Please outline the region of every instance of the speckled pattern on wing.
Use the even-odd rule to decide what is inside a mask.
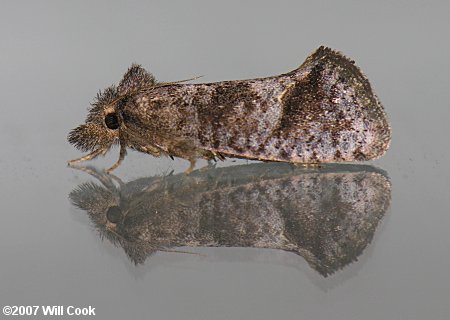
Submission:
[[[390,143],[390,130],[383,108],[373,92],[367,79],[352,62],[340,54],[325,48],[320,48],[297,70],[280,76],[251,80],[222,82],[207,84],[184,85],[180,84],[157,88],[137,96],[134,104],[127,105],[122,113],[131,117],[126,123],[132,132],[161,146],[167,146],[167,153],[188,158],[180,148],[186,148],[185,143],[192,147],[190,151],[197,157],[212,155],[202,150],[222,153],[226,156],[234,156],[253,159],[307,163],[332,162],[375,159],[384,154]]]

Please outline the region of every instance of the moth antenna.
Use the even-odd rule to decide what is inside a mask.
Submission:
[[[197,76],[190,78],[182,80],[175,81],[171,82],[162,82],[156,85],[156,86],[161,85],[170,85],[175,84],[182,83],[199,79],[200,78],[204,77],[204,75],[200,75],[198,76]]]
[[[201,76],[196,76],[192,78],[175,81],[169,82],[162,82],[151,85],[141,87],[137,89],[130,92],[125,93],[128,94],[135,94],[156,88],[182,83],[195,80],[200,78],[204,76],[205,75],[199,75]],[[119,95],[118,97],[113,100],[109,101],[109,104],[114,104],[116,103],[123,98],[124,95]],[[97,95],[97,101],[102,96],[102,92],[100,91]]]
[[[134,92],[132,93],[136,93],[141,92],[146,90],[150,90],[156,88],[167,86],[175,84],[184,83],[190,81],[191,81],[204,77],[204,75],[199,75],[201,76],[197,76],[190,78],[176,81],[166,82],[161,82],[154,84],[156,85],[145,86],[140,88]]]

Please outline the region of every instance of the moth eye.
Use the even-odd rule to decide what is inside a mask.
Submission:
[[[114,130],[119,128],[119,121],[116,113],[110,113],[105,116],[105,123],[108,128]]]
[[[108,221],[115,224],[120,221],[122,217],[122,214],[120,208],[121,207],[115,206],[109,208],[106,214],[106,217]]]

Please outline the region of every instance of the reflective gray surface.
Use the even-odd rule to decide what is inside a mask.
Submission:
[[[97,318],[217,319],[448,319],[450,312],[449,198],[450,182],[449,160],[450,82],[449,6],[445,1],[423,2],[343,2],[332,4],[289,2],[129,2],[27,2],[3,1],[0,12],[0,111],[1,178],[0,271],[0,301],[2,305],[58,305],[95,306]],[[202,81],[249,78],[276,74],[295,68],[309,53],[322,44],[341,51],[355,60],[369,78],[389,116],[393,131],[393,144],[384,158],[370,164],[385,171],[392,185],[390,207],[377,225],[372,239],[353,262],[325,278],[311,266],[303,256],[282,250],[245,247],[235,248],[182,247],[178,249],[195,253],[156,252],[136,266],[121,246],[116,246],[106,238],[102,240],[86,212],[72,205],[68,195],[81,183],[99,181],[87,173],[65,167],[66,161],[81,155],[65,141],[68,131],[83,121],[88,106],[98,90],[118,81],[132,61],[141,63],[163,82],[203,75]],[[175,175],[185,170],[189,164],[184,160],[157,159],[132,152],[115,174],[126,182],[174,171]],[[117,149],[91,164],[104,169],[117,159]],[[246,164],[243,160],[234,162],[228,160],[217,167]]]

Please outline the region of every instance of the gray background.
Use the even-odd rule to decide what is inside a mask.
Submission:
[[[0,248],[0,305],[91,305],[96,307],[97,318],[215,319],[448,319],[450,315],[450,195],[450,142],[450,7],[447,1],[339,1],[327,3],[319,1],[127,1],[0,1],[0,195],[1,199]],[[205,256],[170,253],[158,253],[141,266],[133,266],[122,250],[99,238],[84,212],[72,207],[67,194],[80,183],[92,179],[85,174],[66,167],[66,161],[81,154],[65,141],[68,131],[84,121],[86,109],[98,90],[118,81],[131,62],[141,63],[163,82],[204,75],[203,81],[252,78],[286,72],[298,66],[309,53],[322,44],[338,49],[355,60],[368,76],[389,115],[393,130],[393,143],[387,155],[373,164],[389,172],[393,187],[391,207],[376,234],[374,240],[357,262],[326,280],[314,272],[301,257],[286,252],[251,249],[193,249]],[[126,180],[169,171],[182,172],[189,164],[182,160],[156,159],[132,152],[115,174]],[[117,154],[116,149],[106,158],[94,161],[100,168],[115,162]]]

